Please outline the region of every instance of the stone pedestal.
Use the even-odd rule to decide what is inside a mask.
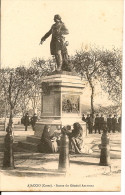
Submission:
[[[84,132],[86,128],[86,127],[85,123],[81,120],[82,116],[81,115],[81,96],[83,92],[84,85],[79,76],[74,76],[69,73],[67,74],[64,72],[60,74],[56,74],[44,77],[41,80],[41,86],[42,90],[41,97],[41,119],[40,121],[36,123],[35,130],[35,136],[41,136],[45,124],[47,124],[51,125],[52,133],[59,125],[63,126],[68,125],[73,125],[73,123],[78,122],[83,126]]]

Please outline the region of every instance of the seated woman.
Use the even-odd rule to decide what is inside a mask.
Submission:
[[[83,144],[83,131],[82,127],[79,123],[75,123],[73,124],[73,128],[72,132],[68,134],[69,136],[69,152],[72,153],[81,153],[82,148]]]
[[[42,153],[52,153],[57,152],[57,145],[56,141],[53,136],[54,135],[50,136],[50,132],[49,134],[50,130],[50,126],[49,125],[45,125],[44,128],[43,133],[41,138],[41,142],[38,146],[38,151]]]

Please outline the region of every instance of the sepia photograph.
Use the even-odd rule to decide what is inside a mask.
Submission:
[[[123,94],[123,20],[124,0],[23,0],[1,0],[1,51],[0,74],[0,191],[5,192],[121,192],[123,175],[122,165],[122,128],[123,110],[122,112]]]

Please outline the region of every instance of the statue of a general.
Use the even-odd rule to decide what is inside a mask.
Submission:
[[[51,28],[41,39],[40,44],[42,44],[52,33],[52,37],[50,45],[51,55],[54,55],[56,60],[57,66],[56,70],[58,71],[62,70],[62,65],[67,63],[68,61],[68,54],[66,46],[68,45],[68,43],[65,39],[64,35],[65,35],[69,34],[68,30],[65,26],[65,24],[61,21],[61,17],[59,15],[55,15],[54,18],[55,23],[53,24]]]

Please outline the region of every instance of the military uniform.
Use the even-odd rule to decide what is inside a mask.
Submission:
[[[55,55],[56,60],[58,68],[59,67],[61,67],[63,62],[61,61],[64,60],[66,58],[68,58],[68,54],[65,42],[65,37],[62,35],[66,35],[69,34],[68,29],[66,28],[64,23],[61,20],[57,23],[53,24],[50,30],[41,38],[41,42],[45,41],[52,33],[52,38],[50,43],[50,47],[51,55]],[[61,54],[59,53],[61,50]]]

